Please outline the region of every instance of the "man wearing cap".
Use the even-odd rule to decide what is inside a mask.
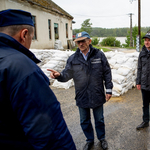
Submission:
[[[73,78],[75,84],[76,100],[76,105],[78,106],[80,115],[80,123],[83,131],[87,139],[87,142],[83,149],[86,150],[90,150],[94,143],[94,134],[92,125],[91,121],[90,108],[91,110],[92,108],[95,121],[95,127],[97,135],[97,137],[100,141],[101,145],[103,149],[107,149],[108,147],[107,141],[105,139],[105,128],[103,112],[103,104],[111,98],[113,85],[112,83],[111,70],[107,60],[104,54],[104,53],[93,47],[92,48],[90,36],[87,32],[83,31],[83,32],[77,34],[76,37],[75,41],[78,46],[78,47],[75,53],[68,58],[65,69],[60,73],[54,70],[48,69],[48,71],[51,71],[51,75],[50,73],[51,78],[56,78],[58,81],[65,82]],[[106,89],[106,93],[105,95],[104,84],[105,84]]]
[[[12,9],[7,9],[9,10],[0,11],[0,150],[8,150],[12,149],[17,150],[59,150],[76,150],[72,137],[67,127],[60,109],[60,105],[52,91],[49,87],[49,80],[46,76],[36,64],[40,62],[29,49],[34,33],[34,27],[31,14],[25,11]]]
[[[144,39],[144,46],[142,47],[142,51],[140,52],[138,60],[137,77],[136,81],[137,89],[140,90],[141,90],[143,102],[143,122],[139,125],[138,125],[136,129],[139,130],[149,126],[149,111],[150,95],[150,32],[149,32],[143,37]]]

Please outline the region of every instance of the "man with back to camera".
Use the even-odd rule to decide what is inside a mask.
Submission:
[[[72,137],[67,127],[60,109],[60,105],[52,91],[49,87],[49,80],[41,70],[36,64],[40,62],[29,49],[32,39],[34,35],[34,27],[31,14],[25,11],[12,9],[7,9],[9,10],[0,11],[0,149],[3,150],[11,149],[20,150],[63,150],[76,150]]]
[[[95,121],[95,127],[97,135],[97,137],[99,140],[103,149],[106,150],[108,147],[107,141],[105,139],[105,128],[103,112],[103,104],[111,98],[113,85],[111,79],[112,81],[111,71],[110,67],[104,53],[95,48],[93,48],[91,44],[91,40],[89,35],[87,32],[83,31],[83,32],[77,34],[76,37],[75,41],[78,46],[77,50],[74,54],[70,56],[67,62],[65,69],[60,73],[56,71],[51,69],[46,69],[52,73],[50,74],[51,78],[56,78],[58,81],[65,82],[73,78],[75,85],[76,98],[76,103],[79,109],[81,127],[87,139],[87,143],[85,145],[83,149],[86,150],[90,150],[94,143],[94,134],[92,125],[91,121],[90,110],[92,108]],[[106,96],[105,94],[103,82],[105,82],[106,92]]]
[[[144,46],[142,47],[142,51],[140,53],[138,60],[138,64],[137,77],[136,82],[137,88],[139,91],[140,89],[142,93],[143,105],[143,122],[139,125],[138,125],[136,129],[139,130],[149,126],[149,111],[150,95],[150,32],[149,32],[143,37],[144,39]]]

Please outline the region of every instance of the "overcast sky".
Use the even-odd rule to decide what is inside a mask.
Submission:
[[[132,0],[53,0],[55,3],[67,12],[74,17],[75,24],[73,24],[73,29],[77,29],[81,28],[81,25],[85,19],[91,19],[90,22],[92,23],[92,27],[112,28],[130,27],[130,20],[129,13],[133,13],[132,20],[132,24],[133,28],[136,24],[138,27],[138,0],[133,0],[132,4],[130,1]],[[141,0],[141,26],[144,27],[149,27],[150,25],[150,0]]]

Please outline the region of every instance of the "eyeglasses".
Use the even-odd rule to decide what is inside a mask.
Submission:
[[[85,43],[86,41],[86,39],[83,39],[85,40],[77,41],[77,45],[78,44],[82,43],[80,42]]]

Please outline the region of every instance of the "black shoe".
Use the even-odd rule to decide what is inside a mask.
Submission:
[[[92,147],[94,143],[95,142],[87,142],[84,147],[83,150],[90,150]]]
[[[108,148],[108,144],[106,140],[104,139],[102,140],[100,140],[102,149],[105,150],[109,149]]]
[[[138,130],[140,130],[141,129],[149,126],[149,122],[143,122],[135,128]]]

